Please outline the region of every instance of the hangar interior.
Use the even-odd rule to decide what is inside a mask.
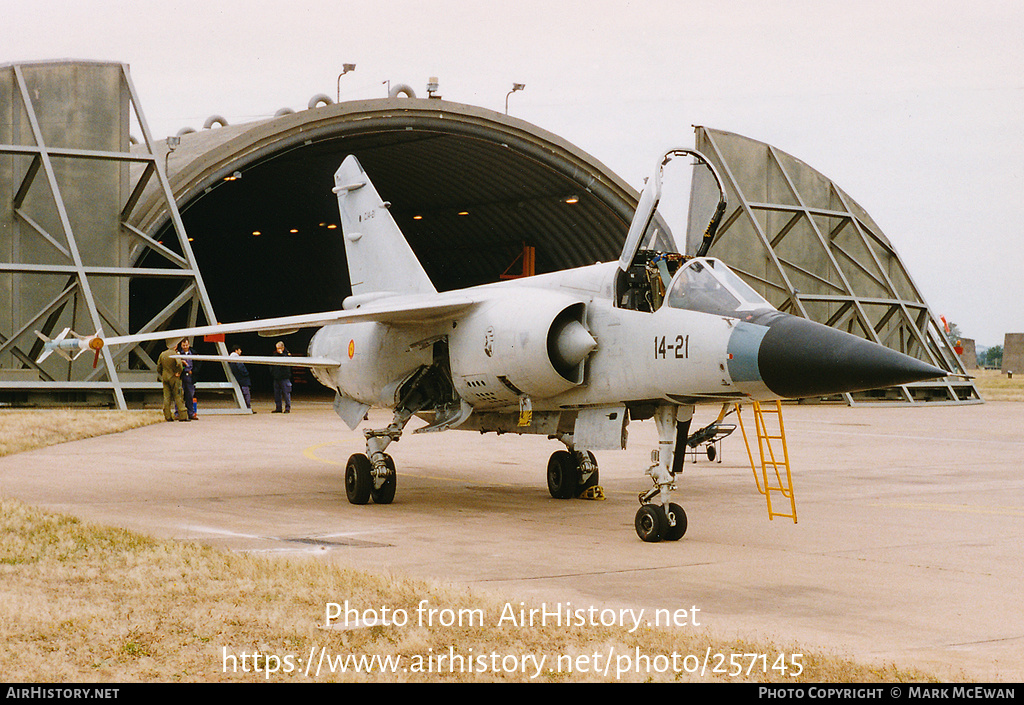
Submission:
[[[357,154],[438,291],[468,286],[526,272],[546,272],[617,258],[639,195],[601,163],[564,140],[524,121],[485,109],[438,100],[405,97],[337,103],[315,95],[306,111],[281,111],[272,119],[234,126],[214,115],[200,131],[184,129],[171,139],[155,140],[149,133],[126,65],[91,62],[43,62],[0,67],[0,95],[11,96],[0,119],[0,226],[2,295],[11,303],[0,329],[0,403],[112,403],[120,408],[160,389],[152,372],[156,345],[102,352],[102,365],[86,359],[35,364],[40,344],[33,331],[140,332],[217,321],[228,322],[337,309],[350,291],[332,177],[345,155]],[[710,254],[728,260],[776,306],[847,330],[956,371],[959,363],[886,239],[860,208],[820,174],[766,144],[699,127],[696,144],[726,176],[730,207]],[[845,401],[978,401],[974,385],[946,380]],[[199,389],[233,395],[241,408],[237,387],[219,364],[201,369]],[[252,335],[233,339],[249,354],[269,354],[274,341]],[[292,352],[303,353],[311,331],[285,340]],[[203,352],[225,344],[196,341]],[[89,135],[73,144],[66,135]],[[128,133],[141,128],[141,141]]]

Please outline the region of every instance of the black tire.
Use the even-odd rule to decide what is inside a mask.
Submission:
[[[553,453],[549,460],[547,468],[547,481],[549,492],[554,499],[569,499],[577,496],[579,489],[579,467],[573,454],[561,449]]]
[[[684,510],[678,505],[674,503],[670,503],[668,512],[674,516],[676,522],[676,526],[670,526],[668,516],[666,516],[666,529],[663,538],[668,541],[675,541],[681,539],[687,530],[687,519]]]
[[[389,504],[393,502],[396,490],[396,471],[394,462],[390,455],[385,454],[384,460],[389,472],[387,477],[382,485],[379,489],[375,488],[371,478],[371,497],[374,503],[379,504]]]
[[[372,466],[368,457],[364,454],[353,454],[347,461],[345,473],[345,487],[348,500],[351,504],[362,505],[368,503],[373,485],[371,470]]]
[[[709,444],[706,449],[707,457],[709,461],[714,461],[717,455],[716,449],[713,445]]]
[[[668,523],[664,510],[661,505],[651,504],[644,504],[638,511],[635,517],[635,527],[638,537],[645,542],[657,542],[661,541],[666,531]]]

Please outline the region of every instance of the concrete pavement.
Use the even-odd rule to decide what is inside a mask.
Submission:
[[[394,504],[353,506],[346,501],[342,476],[347,456],[363,449],[362,433],[349,431],[324,402],[297,402],[289,415],[205,416],[194,424],[168,423],[0,458],[0,493],[43,507],[165,538],[196,540],[231,550],[310,554],[339,564],[474,585],[516,599],[534,598],[588,605],[630,605],[699,610],[701,625],[721,635],[769,639],[782,646],[823,647],[837,654],[927,668],[947,678],[1008,682],[1024,681],[1024,613],[1018,597],[1024,574],[1020,548],[1024,527],[1024,403],[922,408],[851,408],[836,406],[785,406],[784,415],[793,467],[799,523],[767,516],[764,498],[757,492],[739,431],[722,443],[723,462],[687,461],[679,498],[689,517],[689,530],[679,543],[643,544],[632,529],[637,493],[650,486],[643,472],[656,441],[653,422],[631,423],[628,451],[597,453],[607,501],[551,500],[543,479],[548,456],[562,445],[545,439],[457,432],[405,436],[389,449],[400,472]],[[700,408],[694,424],[705,425],[718,410]],[[374,414],[374,421],[386,426],[389,415]]]

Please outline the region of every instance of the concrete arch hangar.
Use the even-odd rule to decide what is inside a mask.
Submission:
[[[206,287],[220,322],[338,309],[350,291],[336,197],[331,193],[334,172],[348,153],[358,157],[438,290],[481,284],[524,271],[524,252],[537,274],[617,258],[636,204],[637,193],[598,161],[566,141],[521,120],[480,108],[433,99],[398,98],[327,105],[257,123],[212,128],[185,134],[166,160],[170,184]],[[170,216],[155,197],[144,193],[133,226],[175,248]],[[145,301],[166,301],[168,292],[148,296],[165,283],[143,277],[132,284],[133,327],[154,313]],[[161,266],[159,254],[151,249],[140,266]],[[293,351],[306,344],[300,331],[288,344]],[[268,342],[250,345],[254,352]]]

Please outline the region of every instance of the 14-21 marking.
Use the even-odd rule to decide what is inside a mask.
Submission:
[[[669,357],[673,357],[677,359],[688,359],[688,355],[689,335],[677,335],[671,343],[668,342],[672,339],[665,336],[654,336],[654,359],[665,359]]]

